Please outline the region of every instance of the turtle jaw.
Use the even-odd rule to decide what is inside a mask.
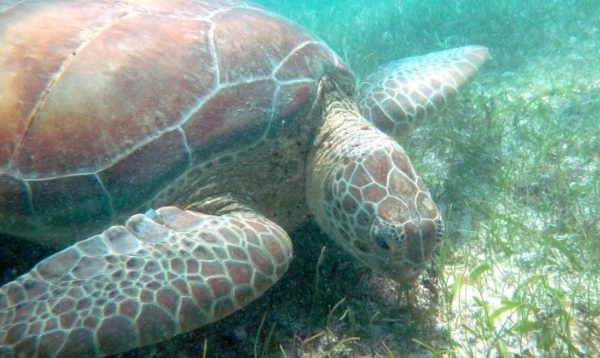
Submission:
[[[364,263],[381,275],[401,283],[411,282],[415,280],[428,263],[443,232],[443,221],[439,219],[407,219],[402,223],[393,223],[376,216],[371,225],[368,238],[361,238],[375,244],[379,248],[373,248],[373,253],[367,252],[356,252],[355,255]],[[413,213],[411,217],[418,216]]]

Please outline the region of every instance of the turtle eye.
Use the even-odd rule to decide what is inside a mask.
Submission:
[[[401,235],[398,235],[398,241],[402,246],[406,244],[406,234],[404,231],[399,234]]]
[[[376,244],[383,249],[388,250],[389,252],[390,248],[385,240],[385,238],[379,233],[377,233],[373,238]]]
[[[389,239],[395,235],[395,231],[394,226],[390,224],[378,217],[374,219],[369,232],[371,239],[381,248],[387,251],[391,249],[388,243]]]

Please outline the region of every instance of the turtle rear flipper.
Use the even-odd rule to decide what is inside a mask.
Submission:
[[[385,133],[398,137],[409,133],[414,124],[430,119],[444,107],[450,98],[456,94],[459,87],[466,83],[483,63],[488,60],[490,56],[487,48],[480,46],[467,46],[432,53],[425,55],[406,58],[392,62],[370,75],[360,86],[360,94],[359,105],[362,115]]]
[[[164,207],[150,213],[133,215],[124,226],[112,226],[101,234],[82,241],[42,261],[28,273],[0,289],[0,356],[45,356],[106,355],[157,342],[217,320],[244,306],[272,286],[286,272],[292,257],[292,247],[288,235],[277,225],[255,212],[234,212],[219,216],[206,215],[170,207]]]

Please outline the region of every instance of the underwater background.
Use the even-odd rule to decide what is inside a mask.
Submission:
[[[369,357],[446,356],[469,357],[498,356],[599,356],[600,352],[600,2],[596,1],[386,0],[359,1],[355,0],[264,0],[259,3],[313,31],[348,62],[360,79],[379,66],[396,59],[474,43],[489,47],[492,57],[443,114],[401,142],[443,211],[447,229],[444,243],[433,266],[414,288],[399,287],[362,268],[311,225],[294,235],[296,257],[290,271],[272,291],[243,313],[221,324],[209,334],[207,354],[219,355]]]
[[[420,127],[402,143],[446,218],[446,234],[432,266],[413,287],[398,286],[362,267],[321,233],[313,222],[293,234],[296,257],[289,272],[271,291],[244,309],[213,325],[178,337],[166,343],[124,354],[128,357],[242,357],[249,356],[270,357],[418,357],[422,356],[491,357],[578,357],[600,356],[600,1],[494,0],[321,1],[265,0],[258,3],[310,29],[342,56],[360,79],[385,63],[396,59],[471,44],[487,46],[493,57],[437,119]],[[3,283],[29,268],[46,252],[37,248],[24,257],[14,255],[19,249],[5,237],[0,255]]]

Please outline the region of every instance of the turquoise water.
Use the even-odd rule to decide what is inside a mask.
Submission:
[[[135,354],[142,357],[155,348],[160,356],[199,356],[206,341],[209,356],[378,356],[401,356],[445,352],[450,356],[515,355],[552,356],[599,355],[600,250],[600,1],[486,1],[474,0],[440,1],[312,1],[272,0],[259,3],[311,30],[346,60],[359,78],[396,59],[464,45],[487,45],[493,57],[441,116],[401,141],[429,187],[446,220],[445,240],[432,268],[408,291],[367,271],[323,235],[313,222],[294,234],[296,260],[285,278],[256,303],[216,325]],[[31,266],[32,254],[3,246],[0,268],[9,279]],[[49,253],[36,248],[40,257]]]
[[[484,44],[490,48],[496,59],[490,66],[500,66],[509,63],[514,66],[547,49],[562,51],[581,51],[569,43],[573,37],[584,41],[596,35],[598,3],[594,1],[477,1],[473,0],[453,1],[388,1],[374,0],[366,4],[360,1],[342,1],[304,2],[300,5],[293,1],[261,1],[263,5],[294,20],[313,31],[340,53],[347,55],[347,59],[359,73],[367,73],[369,66],[377,65],[378,60],[385,62],[412,54],[426,53],[435,50],[469,44]]]

